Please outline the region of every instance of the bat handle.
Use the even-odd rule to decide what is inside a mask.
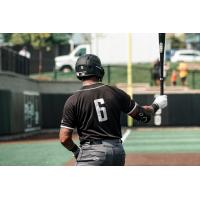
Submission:
[[[160,77],[160,95],[163,95],[164,93],[164,78],[162,77]]]

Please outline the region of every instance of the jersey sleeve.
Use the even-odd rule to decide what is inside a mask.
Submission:
[[[74,129],[75,127],[75,116],[74,109],[73,98],[71,97],[69,97],[66,102],[64,106],[62,119],[61,124],[60,128],[61,127],[70,129]]]
[[[117,93],[119,94],[117,94],[119,99],[122,112],[129,114],[131,114],[134,110],[136,107],[137,103],[132,99],[131,98],[129,95],[122,90],[117,88]]]

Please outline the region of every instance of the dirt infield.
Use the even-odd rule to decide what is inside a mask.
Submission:
[[[162,154],[137,154],[131,153],[133,154],[128,154],[126,157],[126,165],[129,166],[200,166],[200,153],[180,153]]]
[[[131,153],[133,154],[128,154],[126,157],[126,161],[125,165],[128,166],[200,166],[200,153],[185,153],[157,154],[149,154],[151,153],[145,154],[139,154]],[[71,160],[65,164],[67,165],[65,166],[74,166],[75,164],[75,160]]]

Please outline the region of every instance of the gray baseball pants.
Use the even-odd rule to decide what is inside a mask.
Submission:
[[[90,144],[89,142],[84,143],[81,147],[81,149],[77,159],[76,165],[79,166],[124,166],[125,162],[125,152],[120,140],[116,139],[113,140],[102,140],[102,144]]]

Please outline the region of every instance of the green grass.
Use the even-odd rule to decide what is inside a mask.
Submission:
[[[200,130],[184,129],[167,129],[163,128],[162,130],[154,129],[141,129],[131,130],[131,132],[125,141],[124,146],[126,153],[200,153]],[[73,158],[72,153],[68,151],[56,140],[50,140],[46,141],[45,140],[41,141],[27,142],[3,143],[0,144],[0,165],[3,166],[63,166],[67,162]]]
[[[140,82],[150,82],[151,75],[150,73],[150,69],[152,66],[152,64],[150,63],[139,63],[133,65],[132,74],[133,72],[133,82],[137,83]],[[125,66],[111,66],[110,68],[110,72],[111,84],[122,83],[126,83],[127,81],[127,67]],[[65,72],[67,73],[61,72],[56,72],[56,76],[54,72],[44,72],[46,73],[42,73],[41,75],[51,79],[53,80],[55,79],[55,75],[57,80],[66,81],[76,81],[77,79],[74,72]],[[106,83],[108,82],[108,69],[109,68],[105,67],[105,74],[103,82]],[[40,75],[36,74],[33,74],[29,77],[36,78]]]
[[[150,130],[146,129],[148,130],[133,130],[128,137],[125,142],[124,145],[126,152],[131,153],[200,153],[200,131],[198,130],[175,130],[177,129],[171,130],[167,130],[163,129],[162,131],[160,130]]]
[[[152,63],[137,63],[132,65],[132,75],[133,83],[147,83],[151,85],[152,85],[151,74]],[[127,67],[125,66],[111,66],[110,69],[110,84],[122,83],[126,83],[127,81]],[[53,72],[47,72],[40,74],[43,76],[48,78],[52,80],[55,80],[55,76],[56,76],[56,80],[65,81],[77,81],[77,79],[74,72],[70,72],[66,72],[68,73],[60,72],[56,72],[56,74]],[[187,81],[189,87],[191,88],[200,89],[200,72],[196,70],[194,78],[194,73],[190,72]],[[170,63],[170,70],[168,71],[168,75],[166,81],[166,85],[171,85],[170,80],[172,69],[176,69],[178,65],[178,63]],[[108,69],[109,68],[105,67],[105,75],[103,81],[104,83],[108,83]],[[39,77],[38,76],[38,74],[33,74],[29,77],[35,78]],[[180,79],[178,77],[177,80],[177,85],[181,85]]]
[[[72,158],[72,153],[66,150],[59,142],[60,141],[38,141],[40,142],[16,143],[10,143],[0,144],[0,165],[3,166],[55,166],[53,165],[58,166],[63,165]]]

